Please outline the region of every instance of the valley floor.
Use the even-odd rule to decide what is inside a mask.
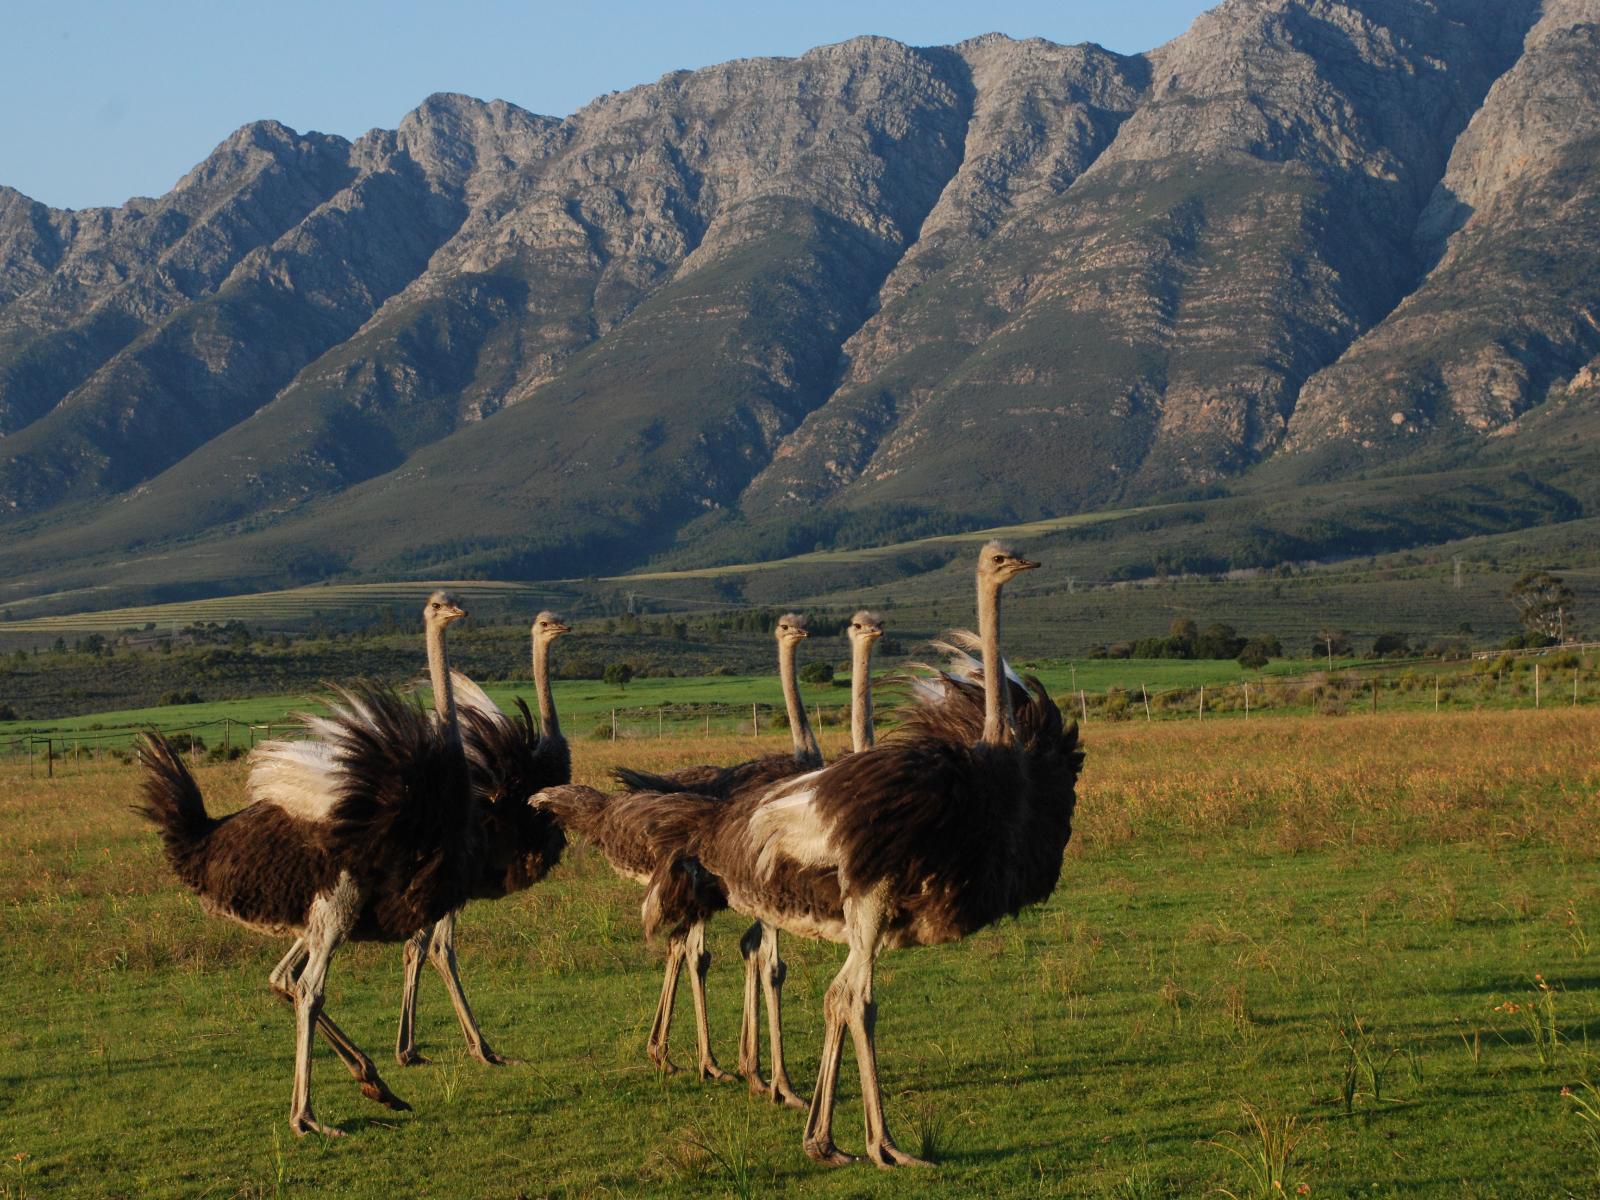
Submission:
[[[546,883],[510,900],[468,908],[458,935],[464,980],[492,1044],[521,1062],[494,1070],[469,1061],[437,980],[424,982],[420,1029],[428,1067],[385,1067],[399,999],[399,947],[346,947],[331,969],[328,1011],[370,1051],[415,1112],[395,1115],[365,1102],[321,1046],[316,1057],[318,1114],[352,1136],[299,1142],[287,1131],[292,1025],[264,981],[282,946],[206,917],[163,866],[154,836],[130,813],[138,775],[112,762],[49,781],[0,765],[0,934],[7,948],[0,1005],[0,1196],[542,1196],[754,1194],[1141,1197],[1257,1196],[1482,1198],[1600,1196],[1600,1133],[1575,1104],[1600,1066],[1600,710],[1585,709],[1090,725],[1077,825],[1060,887],[1047,904],[958,945],[885,954],[877,980],[881,1066],[897,1140],[941,1161],[932,1173],[817,1168],[800,1152],[801,1115],[752,1102],[742,1087],[655,1075],[642,1052],[661,964],[638,936],[638,893],[580,845]],[[809,1093],[820,1036],[820,998],[843,955],[835,948],[787,938],[786,1037],[795,1084]],[[577,742],[577,778],[598,784],[616,763],[661,767],[748,754],[748,739]],[[713,1039],[724,1067],[736,1059],[742,922],[729,915],[711,926]],[[200,782],[221,809],[243,802],[242,764],[201,766]],[[846,1150],[861,1145],[855,1072],[846,1062],[837,1135]],[[674,1039],[679,1064],[694,1061],[686,996]],[[1257,1180],[1278,1145],[1284,1161]]]

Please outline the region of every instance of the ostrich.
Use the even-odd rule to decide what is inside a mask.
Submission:
[[[321,1031],[370,1098],[397,1110],[409,1108],[385,1086],[372,1062],[323,1012],[325,977],[332,954],[344,940],[402,941],[465,903],[477,863],[479,830],[449,677],[444,630],[466,613],[446,593],[435,592],[422,610],[437,720],[393,691],[366,684],[340,689],[327,717],[303,717],[314,741],[280,744],[255,763],[249,782],[252,804],[220,819],[208,816],[198,787],[174,748],[156,733],[145,734],[138,750],[145,773],[141,811],[159,828],[169,865],[208,911],[265,933],[295,933],[296,941],[270,974],[271,987],[296,1010],[296,1048],[290,1127],[297,1134],[341,1135],[341,1130],[316,1122],[310,1098],[312,1030]]]
[[[798,644],[808,636],[806,618],[790,612],[779,618],[774,631],[778,649],[779,671],[791,730],[792,752],[762,756],[730,767],[695,766],[667,776],[624,769],[615,772],[628,791],[609,795],[588,787],[573,785],[548,789],[537,799],[566,829],[578,831],[599,847],[615,871],[648,887],[657,871],[680,854],[684,832],[675,807],[725,804],[734,795],[762,792],[773,784],[821,765],[821,755],[799,694],[795,661]],[[647,1054],[661,1071],[677,1071],[668,1054],[668,1039],[679,978],[685,961],[690,965],[690,986],[695,1013],[699,1075],[703,1080],[729,1081],[733,1078],[719,1066],[711,1050],[704,986],[711,958],[705,948],[704,919],[710,912],[689,920],[670,931],[662,990],[647,1041]],[[784,1077],[774,1085],[776,1099],[804,1108]],[[760,941],[759,929],[746,934]]]
[[[804,1149],[813,1158],[835,1165],[852,1161],[832,1140],[832,1118],[845,1029],[851,1034],[861,1079],[868,1159],[881,1166],[923,1164],[894,1145],[886,1124],[875,1061],[873,969],[884,948],[953,941],[1049,896],[1057,881],[1070,832],[1080,755],[1076,726],[1064,727],[1060,713],[1036,680],[1023,687],[1011,683],[1000,653],[1000,593],[1005,581],[1038,565],[991,541],[982,550],[977,571],[982,683],[945,675],[933,686],[915,689],[898,731],[883,744],[850,755],[824,769],[786,781],[758,796],[686,817],[688,854],[659,872],[645,906],[647,931],[699,903],[710,909],[721,903],[787,931],[847,945],[847,959],[826,993],[824,1049],[804,1133]]]
[[[740,948],[746,964],[745,989],[742,1009],[739,1072],[747,1081],[753,1094],[769,1096],[774,1102],[802,1110],[808,1106],[794,1090],[787,1075],[782,1046],[781,1019],[781,989],[788,967],[779,955],[778,928],[758,919],[741,938]],[[852,654],[852,695],[851,718],[852,753],[870,748],[874,742],[871,688],[871,654],[884,629],[881,616],[863,609],[853,615],[847,628]],[[770,1084],[762,1081],[757,1020],[758,988],[766,1006],[769,1042],[773,1064]]]
[[[548,813],[531,807],[528,800],[539,790],[571,780],[571,752],[560,730],[549,680],[549,656],[554,640],[570,632],[570,626],[552,611],[539,612],[531,627],[532,667],[542,732],[536,734],[526,704],[518,699],[518,719],[508,716],[470,679],[456,670],[450,674],[459,705],[469,769],[483,824],[484,852],[471,891],[472,900],[499,899],[538,883],[558,861],[565,844],[564,832]],[[494,1052],[483,1037],[462,989],[454,947],[455,911],[428,928],[418,930],[405,944],[403,994],[395,1054],[401,1066],[428,1062],[415,1047],[416,998],[424,964],[430,961],[443,979],[471,1054],[486,1065],[502,1065],[509,1061]]]

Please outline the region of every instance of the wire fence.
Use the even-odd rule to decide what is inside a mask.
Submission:
[[[1553,708],[1600,704],[1600,675],[1592,661],[1570,658],[1556,665],[1506,654],[1458,670],[1426,669],[1431,663],[1396,670],[1379,665],[1226,683],[1155,688],[1145,685],[1059,691],[1053,696],[1063,713],[1089,727],[1097,723],[1228,720],[1279,715],[1337,716],[1360,713],[1465,711],[1477,708]],[[258,724],[225,717],[206,720],[174,720],[163,724],[24,732],[0,739],[0,755],[15,763],[25,759],[31,775],[51,777],[129,761],[135,735],[154,727],[197,762],[234,760],[263,740],[300,736],[302,727],[292,719]],[[757,737],[787,733],[789,719],[779,705],[694,703],[625,706],[575,713],[562,721],[568,737],[580,741],[628,741],[656,738]],[[851,720],[848,702],[807,703],[808,718],[819,733],[847,732]],[[879,696],[878,721],[886,729],[895,723],[892,697]]]

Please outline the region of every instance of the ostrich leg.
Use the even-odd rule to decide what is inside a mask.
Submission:
[[[770,1097],[774,1103],[801,1110],[807,1109],[807,1103],[795,1091],[787,1075],[782,1046],[781,1021],[781,989],[787,969],[778,953],[778,930],[758,920],[741,939],[740,947],[746,963],[745,995],[740,1048],[740,1072],[747,1080],[752,1093]],[[769,1040],[773,1063],[771,1084],[761,1077],[757,1027],[758,983],[766,1004]]]
[[[878,1166],[910,1165],[927,1166],[927,1162],[898,1150],[887,1129],[877,1071],[874,1035],[876,1009],[872,991],[873,971],[881,940],[886,905],[881,893],[858,899],[846,899],[844,907],[849,951],[845,962],[825,996],[825,1040],[822,1064],[806,1127],[805,1150],[812,1157],[831,1164],[853,1161],[832,1143],[831,1126],[844,1028],[849,1027],[858,1063],[866,1128],[866,1157]]]
[[[298,1135],[314,1132],[328,1136],[342,1136],[344,1131],[315,1121],[310,1095],[312,1041],[316,1025],[321,1014],[327,967],[336,944],[333,937],[308,935],[306,947],[306,960],[294,982],[294,1001],[296,1020],[296,1041],[294,1083],[290,1114],[291,1129]]]
[[[411,1106],[392,1092],[381,1078],[373,1061],[320,1009],[320,1001],[315,1026],[358,1083],[363,1095],[395,1111],[411,1111]],[[310,955],[305,939],[296,940],[268,977],[273,992],[293,1007],[297,1002],[297,982]]]
[[[414,933],[404,947],[402,1006],[399,1020],[395,1056],[400,1065],[407,1066],[426,1064],[431,1061],[415,1049],[415,1018],[418,988],[434,930],[429,927]]]
[[[675,936],[669,938],[662,990],[647,1042],[647,1054],[659,1070],[668,1074],[677,1072],[679,1068],[672,1062],[669,1055],[668,1038],[679,975],[685,954],[685,943],[683,938]]]
[[[745,964],[745,973],[739,1048],[738,1073],[746,1080],[752,1095],[767,1095],[767,1086],[761,1074],[759,1044],[757,1032],[757,1012],[760,1002],[758,975],[762,923],[758,921],[751,925],[740,940],[740,952]]]
[[[695,1015],[700,1077],[704,1080],[729,1083],[734,1077],[719,1067],[711,1050],[708,1018],[705,994],[705,982],[710,963],[710,956],[705,947],[705,926],[703,921],[696,921],[688,930],[685,937],[685,953],[690,969],[690,985]]]
[[[459,1022],[467,1041],[469,1052],[479,1061],[487,1065],[506,1065],[511,1061],[493,1051],[483,1036],[465,996],[459,977],[454,947],[454,929],[456,913],[452,911],[436,923],[429,951],[430,960],[443,979]]]

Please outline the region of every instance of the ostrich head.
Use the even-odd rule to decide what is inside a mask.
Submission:
[[[775,636],[780,645],[796,646],[802,640],[808,637],[807,617],[791,612],[779,617],[775,629]]]
[[[423,610],[423,618],[426,627],[442,629],[450,623],[468,615],[452,595],[442,590],[434,592],[428,599]]]
[[[977,577],[980,585],[987,583],[992,587],[998,587],[1016,575],[1041,566],[1039,562],[1021,558],[1006,544],[997,540],[992,540],[985,544],[980,552],[977,569]]]
[[[571,632],[571,626],[556,613],[547,610],[539,613],[532,623],[532,634],[535,640],[550,641]]]
[[[864,641],[870,643],[883,635],[884,630],[882,617],[878,614],[864,609],[855,613],[851,618],[847,630],[847,634],[853,646]]]

